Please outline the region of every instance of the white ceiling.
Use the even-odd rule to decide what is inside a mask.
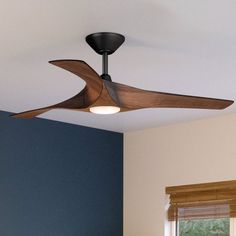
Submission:
[[[114,81],[145,89],[185,94],[231,99],[236,100],[236,74],[236,0],[230,0],[158,0],[59,0],[43,0],[39,1],[31,0],[2,0],[0,10],[0,110],[18,112],[53,104],[71,97],[83,88],[84,84],[79,78],[61,69],[46,63],[50,60],[57,59],[80,59],[84,60],[101,74],[101,58],[85,43],[84,38],[87,34],[103,31],[117,32],[125,35],[126,41],[120,49],[109,58],[109,71]],[[173,123],[236,112],[236,104],[223,111],[214,111],[183,109],[149,109],[104,116],[72,111],[56,110],[40,116],[44,118],[121,132],[146,128]]]

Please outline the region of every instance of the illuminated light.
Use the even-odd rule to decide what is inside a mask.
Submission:
[[[114,114],[119,112],[120,110],[120,108],[115,106],[95,106],[90,108],[90,112],[97,114]]]

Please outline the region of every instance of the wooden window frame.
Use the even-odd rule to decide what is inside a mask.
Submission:
[[[208,183],[200,184],[186,185],[166,187],[166,192],[169,196],[170,202],[170,206],[168,210],[168,220],[171,221],[176,219],[198,219],[220,217],[230,217],[228,218],[236,217],[236,179],[231,181],[227,181]]]

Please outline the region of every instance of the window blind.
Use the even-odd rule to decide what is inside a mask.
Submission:
[[[176,186],[166,187],[166,194],[169,194],[169,200],[170,205],[168,209],[168,220],[172,221],[179,219],[202,219],[213,218],[232,217],[236,217],[236,180],[228,181],[218,182],[199,184]]]

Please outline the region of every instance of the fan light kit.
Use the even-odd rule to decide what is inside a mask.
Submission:
[[[108,73],[108,56],[114,53],[122,44],[125,40],[124,36],[120,34],[108,32],[101,32],[88,35],[86,38],[86,42],[93,48],[96,53],[102,55],[102,66],[103,72],[100,77],[86,62],[79,60],[58,60],[50,61],[49,63],[66,70],[78,76],[86,82],[84,89],[74,96],[57,104],[46,107],[19,113],[13,115],[13,117],[28,118],[32,118],[53,109],[66,109],[75,110],[100,114],[109,114],[147,108],[185,108],[208,109],[223,109],[231,105],[235,101],[229,100],[201,97],[175,94],[160,92],[148,91],[113,82],[112,82],[111,77]]]
[[[97,114],[114,114],[119,112],[120,110],[120,108],[115,106],[95,106],[90,108],[90,112]]]

